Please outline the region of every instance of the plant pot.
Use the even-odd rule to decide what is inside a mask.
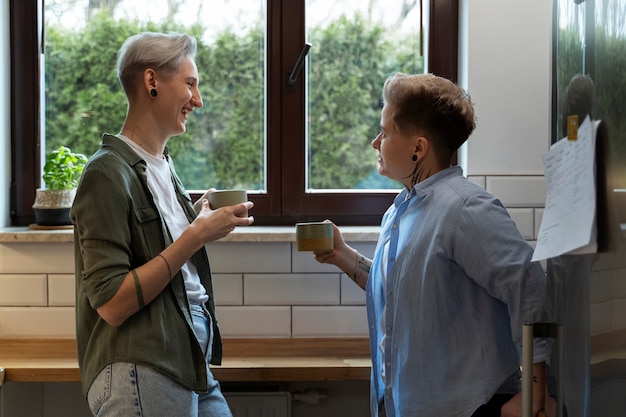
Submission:
[[[69,215],[70,209],[76,193],[76,189],[64,190],[52,190],[40,188],[36,190],[36,197],[33,206],[36,223],[43,226],[57,226],[70,225],[71,223]]]

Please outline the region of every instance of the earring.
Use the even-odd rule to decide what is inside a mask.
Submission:
[[[153,87],[150,91],[150,96],[154,98],[157,97],[158,93],[156,89],[154,88]]]
[[[413,162],[416,162],[418,158],[418,156],[416,154],[413,154],[412,159]]]

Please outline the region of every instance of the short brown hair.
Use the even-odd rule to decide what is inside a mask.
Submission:
[[[442,153],[441,158],[449,158],[467,139],[476,127],[474,108],[469,95],[466,91],[449,80],[432,74],[422,74],[410,75],[398,73],[386,79],[383,89],[383,101],[395,108],[392,117],[394,122],[401,133],[406,135],[415,134],[424,134],[437,149]]]

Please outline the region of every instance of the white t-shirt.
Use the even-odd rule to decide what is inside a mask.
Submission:
[[[160,210],[173,240],[178,239],[185,229],[189,226],[189,222],[182,208],[178,202],[173,184],[168,159],[156,157],[146,151],[137,144],[125,136],[120,134],[117,136],[126,143],[141,157],[147,162],[147,178],[148,186]],[[208,300],[208,296],[205,289],[201,283],[195,266],[191,260],[188,260],[181,269],[189,301],[192,304],[202,304]]]

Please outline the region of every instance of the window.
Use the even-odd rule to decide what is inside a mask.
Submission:
[[[247,141],[239,141],[239,146],[250,145],[242,152],[250,158],[240,162],[223,157],[239,171],[246,170],[247,184],[227,183],[235,175],[221,174],[223,187],[244,186],[250,190],[256,224],[292,224],[297,221],[331,219],[339,224],[379,224],[381,215],[394,198],[395,191],[382,190],[394,186],[372,180],[375,155],[369,146],[378,129],[379,113],[375,109],[382,84],[376,86],[371,80],[372,68],[357,65],[365,61],[366,48],[358,49],[358,42],[377,41],[366,37],[377,35],[349,15],[347,20],[327,20],[325,16],[342,16],[336,9],[330,15],[329,8],[349,3],[317,0],[280,1],[267,0],[251,10],[263,18],[257,26],[249,26],[261,31],[236,45],[256,58],[244,61],[251,66],[237,73],[237,66],[212,71],[216,82],[205,81],[200,85],[207,106],[196,114],[195,128],[207,135],[246,135]],[[56,132],[39,115],[43,107],[48,116],[55,105],[39,98],[51,99],[51,93],[43,89],[39,69],[41,60],[51,63],[56,57],[40,54],[44,47],[42,7],[37,0],[10,0],[11,60],[12,88],[11,97],[11,158],[12,162],[11,203],[12,225],[26,225],[33,221],[32,204],[36,188],[40,186],[41,143],[40,131],[61,136],[78,126],[78,121]],[[430,14],[422,16],[429,29],[427,49],[429,71],[455,80],[457,67],[458,0],[422,0]],[[210,105],[220,105],[218,96],[207,98],[212,85],[227,88],[219,73],[231,77],[253,77],[247,80],[259,94],[236,98],[247,101],[238,111],[249,110],[246,121],[221,130],[217,120],[205,117],[211,112]],[[210,178],[211,164],[191,163],[184,153],[189,137],[170,141],[177,168],[189,190],[197,196],[203,183],[193,184],[195,178]],[[404,65],[386,70],[413,72],[424,67],[415,54],[423,41],[419,34],[418,17],[406,14],[408,26],[418,26],[405,32],[411,41],[405,42]],[[313,45],[292,88],[287,82],[306,41]],[[346,68],[357,71],[357,75],[337,72],[319,48],[332,48]],[[113,70],[110,52],[102,42],[93,45],[107,57],[108,67],[91,62],[92,71]],[[355,80],[371,84],[372,96],[349,96],[351,89],[362,88]],[[416,0],[397,0],[398,10],[420,10],[420,2]],[[85,129],[84,136],[96,143],[101,131]],[[340,126],[336,119],[324,124],[330,116],[345,117],[343,130],[332,129]],[[332,30],[352,34],[352,39],[332,38]],[[358,166],[361,161],[364,167],[360,172],[343,172],[348,166]],[[332,84],[331,69],[347,82]],[[354,120],[368,110],[375,120]],[[344,147],[328,147],[328,138],[337,135],[337,144]],[[335,94],[332,102],[318,99],[329,91]],[[116,125],[106,129],[116,132],[124,119],[119,117]],[[231,103],[223,103],[222,111],[235,111]],[[191,154],[208,153],[206,149],[191,148]],[[93,96],[75,97],[86,102],[99,99]],[[387,9],[389,2],[377,1],[355,3],[384,4]],[[196,2],[197,7],[207,7],[205,2]],[[115,42],[114,55],[119,47],[119,41]],[[342,163],[353,157],[357,162]],[[315,21],[315,14],[324,18]],[[186,171],[199,167],[201,171]],[[229,85],[236,90],[237,83]]]

